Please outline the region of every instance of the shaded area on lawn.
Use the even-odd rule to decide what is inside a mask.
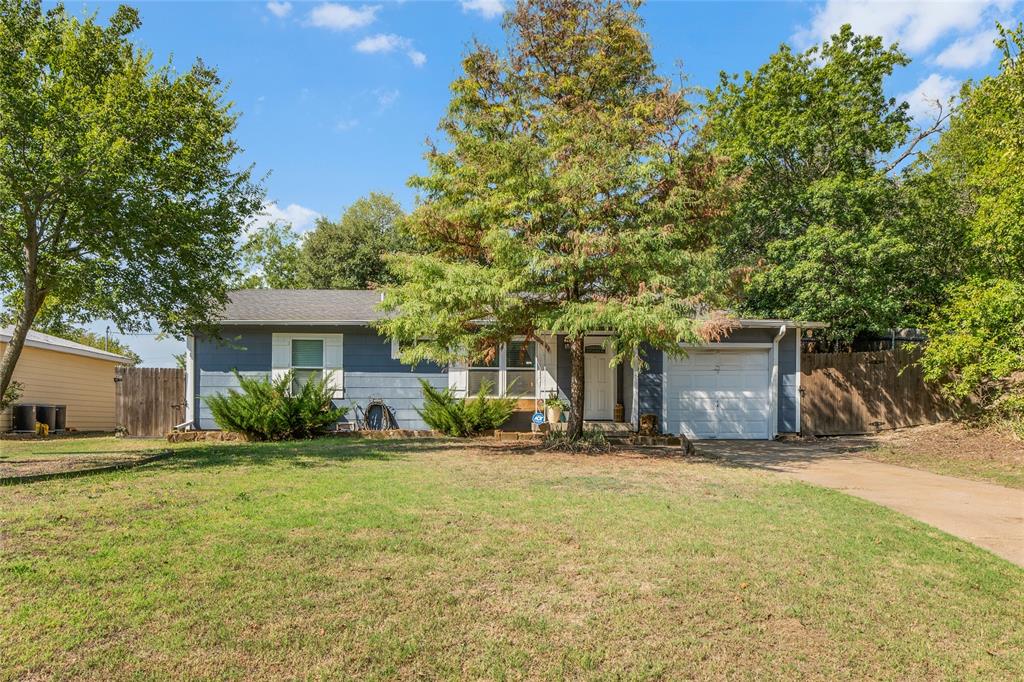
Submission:
[[[743,440],[699,441],[694,443],[698,454],[723,466],[781,471],[794,465],[805,464],[824,459],[856,457],[875,446],[870,436],[845,436],[824,438],[790,439],[778,441]]]
[[[272,465],[282,461],[298,467],[362,458],[388,459],[437,447],[439,439],[384,440],[349,437],[342,439],[331,437],[308,440],[273,443],[218,442],[183,442],[171,443],[161,438],[122,438],[104,434],[85,434],[71,436],[38,438],[0,439],[0,478],[91,469],[143,460],[168,450],[173,451],[173,456],[162,464],[171,468],[246,465]]]
[[[73,472],[136,462],[168,450],[170,446],[163,439],[125,439],[106,434],[77,434],[45,437],[0,437],[0,479]]]
[[[1024,671],[1018,604],[1024,597],[1024,572],[960,541],[869,503],[747,469],[640,452],[579,456],[451,441],[375,441],[344,438],[282,444],[234,444],[182,451],[167,461],[122,473],[0,489],[0,599],[0,645],[5,657],[0,677],[411,678],[532,678],[985,677],[1019,678]]]
[[[306,467],[325,466],[359,459],[386,460],[399,459],[411,453],[429,452],[444,444],[444,439],[414,439],[398,440],[363,438],[357,436],[347,437],[327,437],[314,439],[280,442],[247,443],[243,442],[221,443],[192,443],[195,447],[183,447],[171,458],[160,463],[163,468],[179,469],[212,467],[251,466],[273,466],[283,464],[293,467]]]

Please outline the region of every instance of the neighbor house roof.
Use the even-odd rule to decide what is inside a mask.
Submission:
[[[221,323],[237,325],[246,324],[256,325],[365,324],[384,318],[386,314],[378,309],[383,293],[377,290],[305,289],[248,289],[231,292],[228,301],[217,318]],[[790,327],[819,328],[828,326],[822,323],[774,319],[740,319],[740,326],[746,328],[776,328],[784,324]]]
[[[121,355],[105,351],[83,344],[75,342],[59,337],[30,330],[26,337],[25,346],[30,347],[118,362],[130,362],[129,358]],[[0,343],[9,343],[13,334],[13,326],[0,327]]]
[[[381,291],[370,290],[313,290],[250,289],[231,292],[227,303],[218,316],[220,322],[230,324],[264,324],[367,323],[383,318],[385,314],[376,309],[382,299]]]

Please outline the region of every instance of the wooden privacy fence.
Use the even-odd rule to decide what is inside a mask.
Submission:
[[[940,397],[936,388],[925,383],[921,369],[916,363],[919,353],[901,349],[884,351],[841,353],[808,353],[801,356],[801,432],[810,435],[835,435],[871,433],[879,430],[905,427],[938,422],[953,417],[953,408]]]
[[[116,397],[116,413],[118,429],[130,436],[163,436],[170,432],[174,426],[183,422],[185,418],[185,370],[174,368],[149,368],[119,367],[115,375]]]

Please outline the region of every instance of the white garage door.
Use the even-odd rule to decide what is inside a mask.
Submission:
[[[666,358],[666,384],[664,388],[666,431],[682,434],[694,439],[767,439],[771,438],[770,419],[771,410],[769,350],[765,349],[690,351],[687,358]]]

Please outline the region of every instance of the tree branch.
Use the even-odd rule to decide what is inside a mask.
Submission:
[[[902,153],[885,167],[885,172],[888,173],[892,171],[908,158],[914,154],[917,147],[920,143],[932,135],[940,131],[952,114],[953,109],[946,110],[941,101],[934,100],[935,105],[938,109],[938,115],[930,127],[920,130]]]

